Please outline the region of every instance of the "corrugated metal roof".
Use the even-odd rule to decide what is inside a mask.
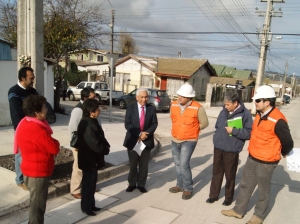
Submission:
[[[218,76],[221,75],[226,66],[227,65],[223,65],[211,64],[211,65],[215,70]]]
[[[242,79],[247,79],[251,78],[251,76],[252,72],[247,70],[235,70],[232,72],[232,76],[233,78]]]
[[[232,67],[225,67],[222,73],[223,74],[232,74],[235,69],[236,71],[236,68]]]

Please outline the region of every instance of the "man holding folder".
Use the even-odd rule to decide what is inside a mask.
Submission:
[[[213,203],[218,200],[224,174],[226,179],[225,190],[225,199],[223,203],[224,206],[228,206],[232,203],[234,194],[235,182],[237,167],[238,166],[239,154],[243,148],[246,140],[250,139],[250,134],[253,122],[251,114],[241,101],[240,103],[239,97],[237,93],[226,93],[224,101],[224,107],[217,119],[215,126],[216,130],[213,139],[214,148],[213,167],[213,171],[209,197],[206,201],[208,203]]]
[[[158,125],[155,107],[147,104],[148,96],[148,90],[145,88],[139,88],[136,92],[136,96],[137,102],[129,105],[127,107],[125,118],[125,127],[127,131],[124,142],[123,146],[127,148],[128,155],[129,159],[130,168],[128,178],[129,185],[126,191],[131,192],[137,188],[143,193],[147,192],[145,186],[148,173],[148,161],[149,163],[151,149],[154,148],[154,133]],[[137,143],[139,143],[142,141],[145,146],[140,156],[135,150],[133,150]],[[138,165],[139,169],[136,169]]]

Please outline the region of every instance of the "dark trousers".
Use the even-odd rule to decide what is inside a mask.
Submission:
[[[239,157],[239,153],[237,152],[227,152],[214,148],[213,169],[212,181],[211,182],[209,198],[218,199],[223,179],[224,173],[225,175],[226,180],[225,191],[225,200],[229,202],[233,201],[236,174],[238,163]]]
[[[87,212],[92,212],[94,207],[95,207],[95,198],[94,196],[95,192],[95,188],[97,180],[97,172],[96,168],[92,169],[93,168],[90,169],[82,170],[82,174],[83,174],[82,178],[82,182],[81,195],[82,196],[81,201],[81,210],[84,212],[89,213]]]
[[[49,177],[38,178],[28,177],[24,175],[24,182],[28,189],[29,189],[30,195],[30,199],[29,218],[29,222],[27,223],[34,224],[43,224],[44,222],[44,214],[45,214],[48,191]]]
[[[64,102],[67,95],[67,90],[62,90],[62,94],[63,100]]]
[[[134,186],[145,187],[146,182],[148,174],[148,165],[150,157],[151,150],[149,150],[145,148],[142,153],[140,157],[135,150],[127,150],[128,152],[129,161],[130,169],[128,177],[129,186]],[[139,166],[139,169],[137,169],[137,166]]]

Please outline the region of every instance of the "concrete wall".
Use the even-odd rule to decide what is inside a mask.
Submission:
[[[18,81],[18,74],[17,65],[18,65],[17,61],[1,61],[0,59],[0,77],[2,81],[0,83],[1,94],[0,95],[0,126],[6,126],[11,125],[11,121],[10,114],[8,99],[8,92],[9,88],[16,84]],[[45,82],[44,84],[45,96],[52,107],[53,107],[54,103],[54,92],[53,88],[54,84],[54,79],[52,70],[52,66],[47,65],[46,61],[45,63],[44,61],[44,78]]]
[[[16,84],[18,79],[17,76],[17,62],[15,61],[1,61],[0,59],[0,76],[2,81],[0,83],[1,94],[0,95],[0,115],[1,113],[0,120],[0,126],[6,126],[11,125],[11,121],[9,108],[8,97],[8,92],[9,88]]]
[[[48,65],[48,67],[46,62],[44,62],[44,69],[45,67],[44,74],[44,78],[45,82],[44,84],[45,96],[47,100],[52,107],[53,109],[54,105],[54,80],[53,67],[52,65]]]

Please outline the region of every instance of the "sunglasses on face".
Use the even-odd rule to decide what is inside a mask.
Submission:
[[[256,99],[255,102],[257,103],[259,103],[264,100],[262,99]]]

